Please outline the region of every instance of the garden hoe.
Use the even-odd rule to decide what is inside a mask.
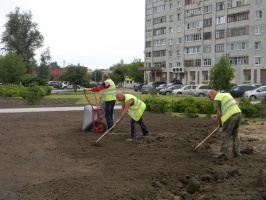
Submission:
[[[94,146],[103,146],[99,143],[98,142],[99,140],[105,136],[108,132],[114,128],[116,124],[115,124],[108,130],[100,137],[94,142],[91,142],[91,145]]]
[[[211,133],[200,143],[198,145],[195,149],[195,150],[201,145],[214,133],[219,129],[219,126]]]

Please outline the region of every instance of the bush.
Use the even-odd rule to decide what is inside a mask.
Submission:
[[[239,107],[242,112],[243,116],[249,118],[251,118],[258,117],[261,111],[262,111],[264,107],[265,106],[259,103],[257,104],[252,104],[250,99],[248,99],[243,97],[241,98],[240,99]]]
[[[161,99],[156,97],[157,98],[150,98],[152,97],[145,99],[144,102],[146,105],[146,110],[153,111],[159,113],[163,113],[170,112],[171,110],[171,103],[169,101]]]
[[[20,90],[24,87],[20,85],[9,84],[11,85],[4,85],[0,86],[0,97],[19,97],[20,95]]]
[[[38,77],[28,76],[26,76],[22,78],[22,82],[21,82],[23,86],[27,87],[28,86],[32,83],[35,83],[33,82],[37,83],[37,85],[41,86],[45,86],[47,85],[47,81],[45,81],[45,80]]]
[[[36,83],[31,83],[30,82],[29,87],[25,87],[20,91],[20,95],[22,98],[27,100],[29,104],[35,105],[33,104],[38,104],[43,97],[51,93],[51,87],[47,86],[38,86],[38,84]],[[50,90],[48,89],[49,87],[50,89]]]

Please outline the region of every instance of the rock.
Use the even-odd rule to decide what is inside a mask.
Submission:
[[[202,176],[201,179],[203,181],[207,181],[208,183],[211,179],[211,175],[210,174],[206,174]]]
[[[247,155],[253,154],[253,147],[247,147],[239,152],[242,154],[249,154]]]
[[[189,194],[193,194],[198,191],[200,190],[200,185],[198,181],[194,178],[193,177],[188,180],[188,185],[187,183],[186,189]]]
[[[238,169],[231,169],[233,170],[228,170],[228,175],[233,176],[240,176],[241,174]]]

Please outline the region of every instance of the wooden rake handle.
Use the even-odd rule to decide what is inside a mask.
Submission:
[[[196,149],[201,145],[214,133],[219,129],[219,125],[215,130],[214,129],[212,133],[211,133],[200,143],[198,145],[195,149]]]
[[[111,130],[115,127],[116,124],[114,124],[111,128],[104,133],[100,138],[97,138],[99,139],[95,141],[97,142],[103,137]]]

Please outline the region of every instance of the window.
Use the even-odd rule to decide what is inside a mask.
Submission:
[[[190,17],[202,14],[202,8],[200,7],[198,8],[193,9],[189,10],[186,10],[185,13],[185,17]]]
[[[160,39],[158,40],[154,40],[153,43],[154,46],[161,46],[166,45],[166,39]]]
[[[203,62],[203,66],[211,66],[211,59],[204,59]]]
[[[146,33],[146,37],[152,36],[152,31],[151,30],[147,30]]]
[[[261,46],[261,42],[255,42],[255,50],[260,50]]]
[[[172,68],[172,63],[169,63],[169,68]]]
[[[248,27],[243,27],[237,28],[227,29],[228,37],[231,37],[243,35],[248,35],[249,33],[249,27],[247,26]]]
[[[260,10],[258,11],[256,11],[256,19],[261,19],[262,17],[262,11]]]
[[[257,35],[261,34],[261,27],[255,27],[255,35]]]
[[[173,39],[169,39],[169,45],[173,45]]]
[[[151,56],[151,52],[146,52],[146,58],[152,57]]]
[[[248,42],[238,42],[236,43],[232,43],[228,45],[228,50],[232,51],[235,50],[244,50],[248,49]]]
[[[209,13],[213,12],[212,11],[212,5],[207,5],[209,6],[204,6],[204,14]]]
[[[181,65],[180,62],[177,62],[176,65],[178,67],[182,66]]]
[[[155,29],[153,31],[153,35],[155,36],[159,35],[166,34],[166,28],[164,27],[165,28],[161,28]]]
[[[146,0],[146,4],[151,4],[152,0]]]
[[[181,40],[182,42],[181,38],[182,37],[178,38],[177,39],[177,44],[181,44]]]
[[[169,33],[173,33],[173,27],[169,27]]]
[[[212,26],[212,18],[208,18],[210,19],[204,19],[203,24],[204,27],[207,27]]]
[[[177,50],[177,56],[180,56],[180,50]]]
[[[211,45],[208,45],[204,46],[204,52],[207,53],[211,52]]]
[[[222,10],[226,9],[225,8],[225,2],[220,2],[216,4],[216,9],[217,11]]]
[[[237,7],[240,7],[241,5],[241,1],[237,1],[236,4]]]
[[[166,51],[164,50],[160,50],[158,51],[153,51],[153,57],[161,57],[166,56]]]
[[[216,20],[216,24],[224,24],[225,22],[225,16],[220,16],[222,17],[217,17]]]
[[[186,30],[198,28],[202,27],[202,21],[200,20],[196,21],[190,22],[186,24],[185,25]]]
[[[191,35],[185,35],[185,42],[198,41],[202,40],[201,39],[201,34],[193,34]]]
[[[201,47],[199,46],[195,46],[197,47],[191,47],[185,48],[186,53],[188,54],[192,54],[201,53]]]
[[[215,52],[224,52],[224,44],[216,44],[215,47]]]
[[[154,7],[153,12],[156,13],[161,12],[166,10],[166,5],[164,4],[156,7]]]
[[[240,13],[228,15],[227,20],[228,23],[232,22],[245,20],[249,19],[249,12],[242,12],[244,13]]]
[[[260,65],[261,63],[261,57],[259,56],[255,56],[254,59],[255,63],[253,64],[257,65]]]
[[[166,16],[160,16],[162,17],[154,18],[153,22],[154,26],[156,24],[158,24],[166,22]]]
[[[166,62],[157,62],[153,63],[153,66],[156,67],[164,67],[165,69],[166,65]]]
[[[195,62],[195,66],[197,67],[201,67],[201,59],[196,59]]]
[[[146,15],[151,15],[152,13],[152,8],[150,8],[146,10]]]
[[[146,24],[146,26],[151,26],[152,22],[152,20],[151,19],[147,19]]]
[[[248,56],[245,56],[241,57],[230,57],[229,60],[231,65],[248,65],[249,64],[249,60]]]
[[[173,20],[173,15],[170,15],[169,18],[169,22],[172,22]]]
[[[184,63],[185,67],[193,67],[193,60],[185,60]]]
[[[181,26],[177,26],[177,32],[181,32]]]
[[[170,58],[172,55],[172,51],[170,49],[169,54]]]
[[[203,40],[206,40],[211,39],[211,32],[207,32],[203,33]]]
[[[151,47],[151,41],[146,41],[146,47]]]
[[[182,15],[181,14],[177,14],[177,20],[180,20]]]
[[[218,39],[225,38],[225,31],[223,30],[217,30],[215,33],[215,38]]]

